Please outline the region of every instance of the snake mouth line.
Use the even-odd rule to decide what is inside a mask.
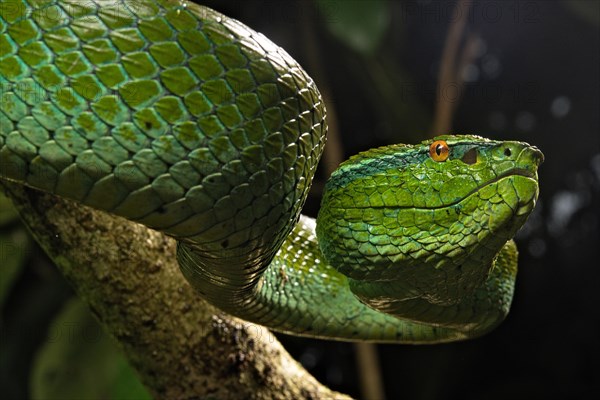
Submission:
[[[475,188],[458,200],[452,203],[445,205],[433,207],[421,207],[427,209],[435,209],[442,208],[455,205],[459,203],[470,196],[484,188],[492,184],[496,183],[505,178],[513,176],[520,176],[534,180],[536,180],[536,174],[528,170],[520,168],[516,168],[507,171],[501,174],[487,182]]]
[[[454,206],[476,193],[485,187],[495,183],[505,178],[513,176],[520,176],[534,180],[536,180],[536,173],[520,168],[515,168],[509,170],[482,184],[476,187],[460,198],[450,203],[444,204],[437,206],[418,206],[420,207],[412,206],[387,206],[383,205],[379,206],[355,207],[345,207],[345,209],[351,208],[358,209],[365,209],[369,208],[374,209],[409,209],[432,210],[441,209]],[[338,209],[343,207],[334,207]]]

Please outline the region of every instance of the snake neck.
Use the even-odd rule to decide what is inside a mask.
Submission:
[[[261,252],[253,258],[243,256],[215,257],[199,251],[193,244],[188,244],[178,241],[177,256],[181,271],[186,278],[199,293],[208,301],[226,310],[233,309],[247,303],[252,297],[261,277],[275,255],[276,249]]]

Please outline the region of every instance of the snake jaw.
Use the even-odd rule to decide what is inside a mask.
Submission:
[[[504,146],[505,148],[504,153],[510,153],[512,149],[520,149],[512,168],[498,176],[497,181],[509,177],[511,178],[516,195],[516,202],[512,207],[516,216],[526,218],[533,209],[535,207],[539,193],[538,177],[537,170],[544,160],[544,154],[536,147],[520,142],[507,142]]]

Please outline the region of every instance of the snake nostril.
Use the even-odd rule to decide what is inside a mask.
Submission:
[[[506,157],[510,157],[512,154],[512,153],[511,149],[507,147],[506,149],[505,147],[504,154]]]

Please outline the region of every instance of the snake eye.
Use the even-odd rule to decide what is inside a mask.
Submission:
[[[429,152],[430,156],[434,161],[438,162],[442,162],[446,160],[449,156],[449,148],[447,144],[444,140],[439,140],[434,142],[430,145]]]

